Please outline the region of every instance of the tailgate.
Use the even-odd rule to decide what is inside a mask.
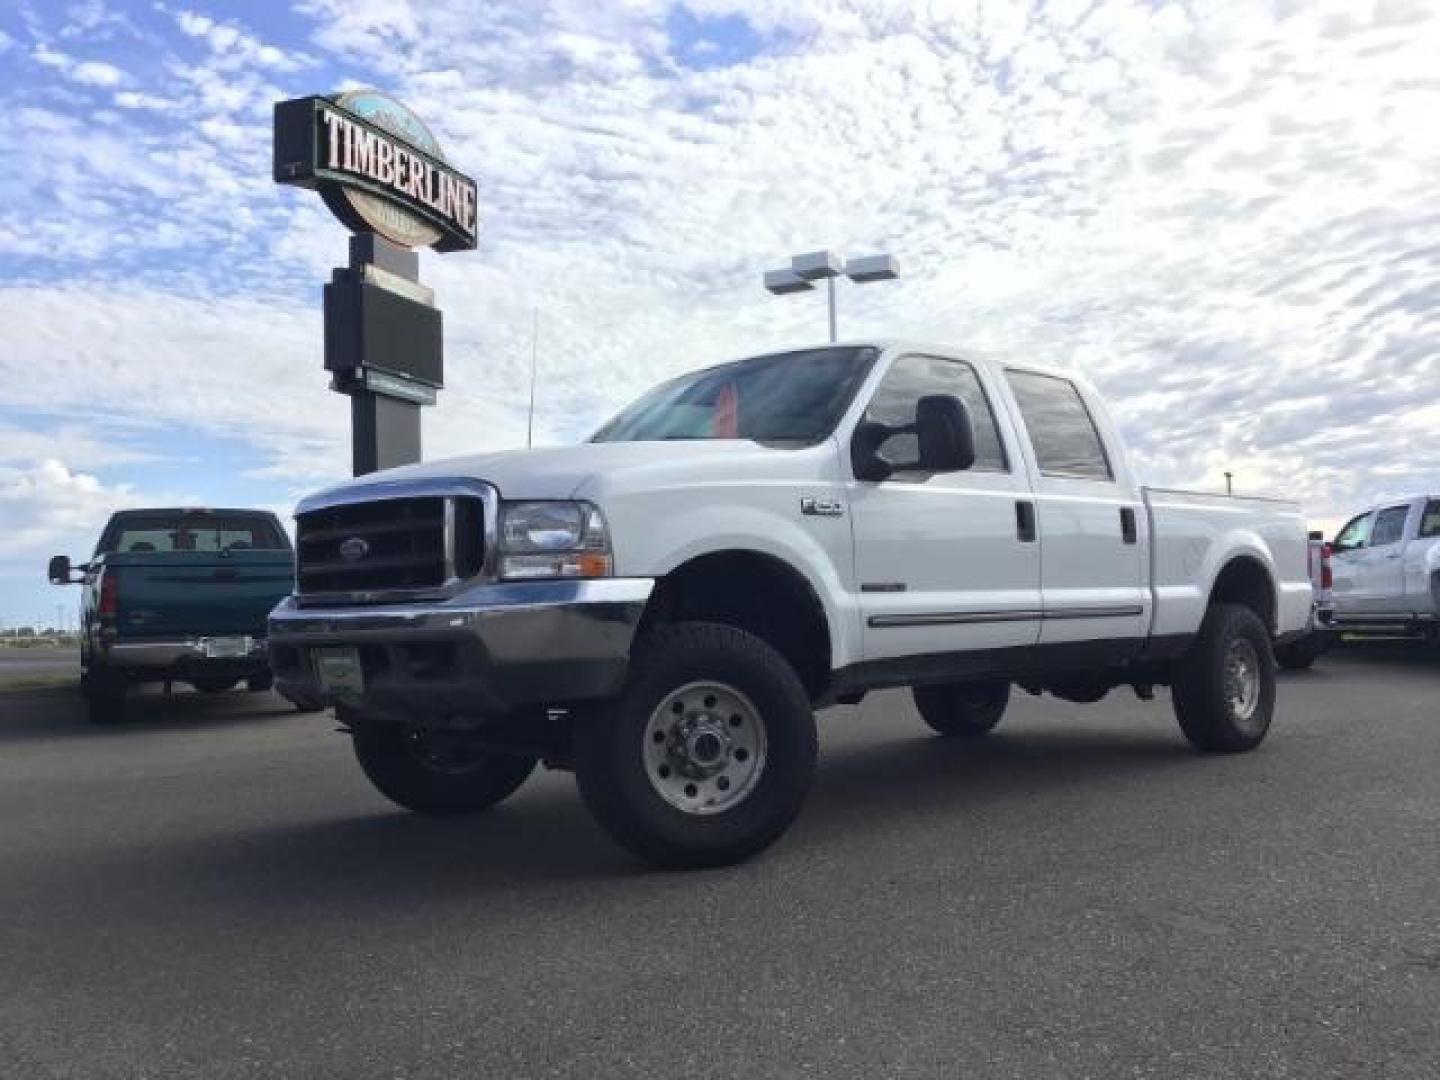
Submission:
[[[293,556],[289,551],[253,550],[224,554],[189,552],[116,554],[107,556],[105,573],[118,575],[118,632],[121,639],[234,635],[264,636],[267,614],[293,587]]]

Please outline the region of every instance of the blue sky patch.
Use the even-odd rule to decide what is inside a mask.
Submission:
[[[699,70],[719,69],[745,63],[760,53],[765,43],[761,36],[745,18],[737,14],[718,16],[700,16],[684,5],[678,5],[671,9],[666,24],[674,58],[684,67]]]

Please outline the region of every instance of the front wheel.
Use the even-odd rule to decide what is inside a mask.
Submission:
[[[620,698],[576,717],[573,738],[577,783],[588,808],[615,840],[642,859],[666,868],[691,868],[734,864],[768,847],[786,830],[802,808],[812,779],[816,754],[816,730],[808,694],[786,659],[762,639],[732,626],[694,622],[659,627],[636,649],[628,682]]]
[[[461,743],[447,744],[421,730],[403,725],[350,718],[355,755],[369,780],[386,798],[407,809],[427,815],[452,815],[484,810],[498,803],[520,788],[538,763],[535,755],[499,753],[468,747]],[[342,709],[341,721],[347,719]]]
[[[1208,752],[1238,752],[1252,749],[1262,743],[1271,725],[1275,695],[1275,671],[1269,635],[1259,616],[1249,607],[1223,603],[1213,605],[1206,613],[1198,637],[1178,665],[1172,688],[1172,701],[1183,733],[1196,748]]]
[[[918,686],[912,689],[912,697],[922,719],[931,729],[944,736],[970,738],[986,734],[998,724],[1007,707],[1011,689],[1011,682],[1004,680],[987,680],[973,682]]]

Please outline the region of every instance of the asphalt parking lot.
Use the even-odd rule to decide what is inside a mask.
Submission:
[[[1227,759],[1197,757],[1181,742],[1166,701],[1145,705],[1122,693],[1090,708],[1018,697],[998,731],[982,744],[952,744],[928,735],[898,693],[824,715],[818,785],[799,825],[762,859],[732,870],[669,875],[640,869],[589,821],[566,774],[540,774],[510,802],[479,819],[427,821],[394,810],[368,787],[327,717],[297,715],[271,695],[152,698],[127,728],[91,729],[69,689],[0,694],[0,1072],[7,1076],[574,1077],[1435,1077],[1440,1059],[1440,654],[1384,646],[1350,651],[1282,681],[1278,723],[1260,752]]]

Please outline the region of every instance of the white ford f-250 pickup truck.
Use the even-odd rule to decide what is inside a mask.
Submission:
[[[455,813],[488,807],[515,791],[538,763],[574,769],[583,800],[616,840],[657,865],[690,866],[734,863],[774,842],[801,809],[815,767],[815,707],[857,701],[870,689],[908,685],[923,721],[945,736],[980,736],[1000,720],[1013,686],[1091,703],[1115,687],[1169,685],[1183,734],[1202,751],[1248,751],[1265,738],[1275,701],[1273,647],[1307,631],[1312,614],[1305,527],[1294,504],[1141,488],[1100,399],[1082,379],[1020,362],[996,361],[930,345],[865,342],[764,355],[681,376],[644,395],[582,446],[481,455],[387,470],[308,497],[298,507],[297,591],[271,613],[268,642],[281,688],[334,702],[366,775],[391,800],[422,813]]]

